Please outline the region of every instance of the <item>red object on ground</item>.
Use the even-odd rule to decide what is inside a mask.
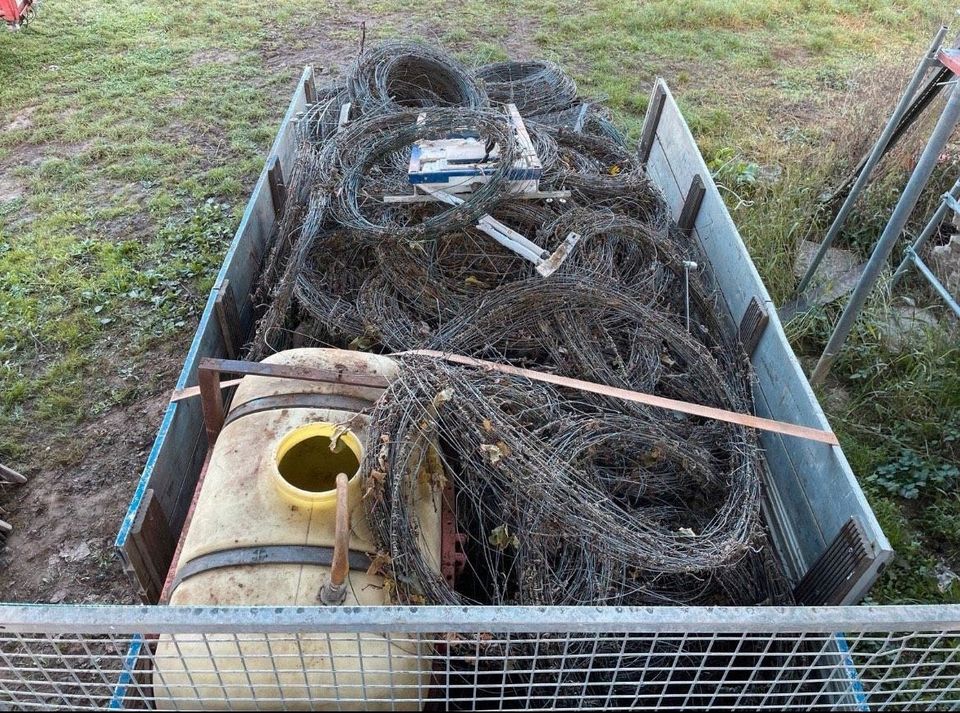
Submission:
[[[954,49],[941,49],[938,53],[937,57],[941,64],[942,64],[949,69],[956,75],[960,76],[960,50]]]
[[[30,9],[33,4],[34,0],[0,0],[0,18],[8,24],[15,28],[19,27],[25,19]]]

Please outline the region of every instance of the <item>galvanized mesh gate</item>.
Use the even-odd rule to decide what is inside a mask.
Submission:
[[[210,608],[10,605],[0,607],[0,708],[33,709],[161,708],[166,709],[482,709],[487,710],[736,707],[870,710],[960,708],[960,606],[773,608],[402,608]]]

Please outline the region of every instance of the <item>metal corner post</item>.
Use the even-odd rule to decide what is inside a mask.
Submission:
[[[938,159],[960,118],[960,84],[955,77],[948,101],[912,174],[867,264],[866,268],[839,320],[810,378],[810,383],[815,386],[824,381],[887,261],[936,165]]]

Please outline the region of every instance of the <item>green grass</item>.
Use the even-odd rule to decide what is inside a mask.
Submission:
[[[792,262],[800,238],[823,233],[816,197],[862,152],[864,139],[831,142],[838,108],[861,102],[863,134],[868,137],[938,22],[952,11],[946,2],[874,0],[656,0],[652,2],[528,0],[326,2],[281,0],[271,4],[215,1],[182,10],[156,0],[109,2],[46,3],[31,30],[0,39],[0,186],[22,195],[0,203],[0,458],[70,468],[76,455],[49,456],[23,445],[43,432],[43,444],[67,444],[74,428],[105,411],[169,389],[214,276],[302,64],[310,60],[333,77],[356,51],[360,21],[366,21],[368,41],[402,34],[437,41],[471,64],[521,55],[554,58],[575,76],[584,94],[605,100],[632,137],[638,134],[653,78],[669,79],[773,296],[782,301],[793,289]],[[960,453],[936,448],[941,428],[958,409],[958,350],[935,335],[899,355],[884,350],[871,327],[866,319],[836,368],[835,386],[849,394],[844,403],[826,407],[900,557],[872,595],[878,601],[959,601],[960,586],[941,593],[934,574],[939,560],[960,564],[956,535],[960,505],[948,486],[926,481],[911,500],[871,479],[884,465],[919,462],[933,470]],[[899,173],[890,170],[886,183],[870,193],[844,244],[862,250],[881,223]],[[828,309],[792,329],[798,351],[815,355],[835,314]],[[860,91],[858,81],[873,73],[887,82],[879,96]],[[53,453],[77,454],[78,448],[53,448]],[[910,480],[910,472],[895,471],[890,478]]]

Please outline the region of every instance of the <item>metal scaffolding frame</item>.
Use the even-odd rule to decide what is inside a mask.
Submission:
[[[959,319],[960,317],[960,305],[957,300],[930,269],[920,256],[920,252],[945,219],[948,211],[953,211],[955,215],[960,215],[960,203],[956,200],[960,192],[960,180],[958,180],[949,191],[941,196],[941,202],[920,234],[912,244],[905,249],[903,259],[894,274],[889,288],[892,293],[911,264],[915,267]]]
[[[876,244],[864,270],[827,343],[810,377],[810,383],[814,386],[822,385],[828,375],[881,273],[886,267],[889,256],[900,237],[923,191],[926,187],[943,150],[960,120],[960,50],[950,49],[940,49],[936,54],[937,61],[952,72],[948,99],[884,229]],[[922,262],[917,263],[917,257],[913,262],[936,287],[939,283]]]

